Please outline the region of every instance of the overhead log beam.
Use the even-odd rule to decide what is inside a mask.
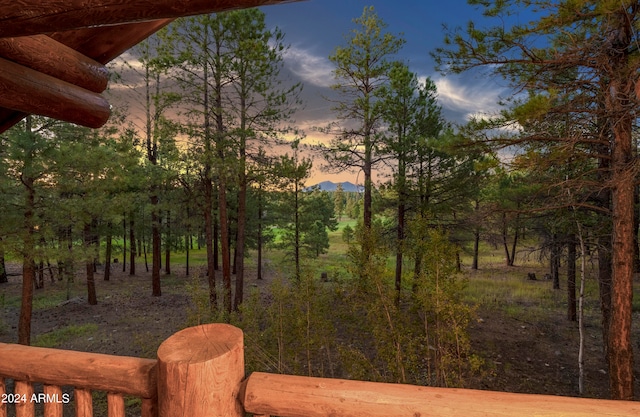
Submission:
[[[110,112],[110,107],[108,103],[101,95],[82,88],[7,60],[0,58],[0,106],[20,112],[40,115],[54,118],[88,127],[95,128],[103,126],[109,118]]]
[[[99,27],[80,29],[69,31],[52,33],[50,37],[56,41],[77,51],[101,63],[106,64],[130,48],[143,40],[171,22],[174,19],[164,19],[154,21],[117,25],[106,27]],[[0,107],[0,135],[24,117],[26,113]]]
[[[108,71],[105,66],[67,46],[56,41],[45,35],[35,35],[26,37],[10,38],[0,38],[0,56],[21,65],[81,87],[94,92],[101,93],[106,89],[109,77]]]
[[[173,21],[175,19],[163,19],[152,21],[137,23],[129,23],[105,27],[99,27],[85,28],[61,32],[50,33],[49,37],[105,65],[132,47],[136,45]]]
[[[3,5],[0,18],[0,37],[16,37],[98,26],[106,26],[130,22],[140,22],[159,19],[171,18],[216,12],[226,10],[260,6],[288,2],[293,0],[131,0],[127,1],[117,0],[21,0]]]

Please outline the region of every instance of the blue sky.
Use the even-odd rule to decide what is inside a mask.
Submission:
[[[306,143],[315,143],[328,140],[315,131],[313,127],[324,127],[335,120],[330,103],[322,97],[330,96],[332,92],[329,86],[335,82],[332,72],[334,68],[328,58],[337,46],[346,45],[345,37],[355,26],[353,19],[360,16],[365,6],[374,6],[377,14],[387,25],[387,31],[402,36],[406,42],[402,50],[396,58],[406,62],[419,77],[431,77],[438,88],[438,96],[445,118],[450,122],[463,123],[473,115],[492,114],[499,109],[497,103],[500,98],[508,95],[510,91],[504,81],[471,73],[446,77],[436,72],[430,52],[444,43],[443,25],[450,27],[464,27],[470,19],[478,26],[487,26],[495,24],[482,17],[479,10],[467,4],[465,0],[306,0],[263,7],[268,26],[279,27],[285,35],[285,43],[291,45],[284,58],[284,75],[305,84],[302,97],[306,104],[304,109],[294,116],[295,124],[306,133]],[[363,177],[356,172],[333,175],[320,171],[321,159],[315,157],[313,174],[308,184],[324,180],[361,182]],[[113,93],[123,89],[114,84],[110,87]],[[135,57],[125,56],[129,63],[136,63]],[[130,99],[135,94],[128,89],[127,95]]]
[[[429,53],[442,44],[444,38],[443,23],[452,28],[458,26],[464,27],[470,19],[481,25],[485,21],[479,10],[467,4],[466,0],[392,0],[309,0],[261,8],[267,15],[267,23],[271,26],[277,26],[285,33],[285,42],[291,46],[285,57],[285,68],[292,77],[304,83],[305,110],[296,115],[296,124],[307,131],[307,142],[321,141],[309,128],[316,126],[324,126],[335,118],[330,109],[332,105],[321,97],[331,94],[329,85],[334,82],[332,75],[333,66],[327,58],[337,46],[346,44],[344,36],[355,27],[353,19],[361,15],[365,6],[374,6],[378,16],[388,25],[387,32],[402,35],[407,42],[397,58],[407,62],[412,70],[421,77],[431,77],[437,85],[439,100],[445,116],[449,121],[461,123],[473,115],[495,112],[498,108],[497,101],[509,91],[504,81],[471,74],[445,77],[435,71],[435,64]],[[328,175],[313,175],[325,179],[336,179]]]
[[[354,0],[309,0],[280,5],[263,7],[269,24],[281,28],[285,34],[287,43],[291,45],[286,62],[287,66],[305,82],[305,89],[315,89],[333,82],[331,71],[333,67],[327,58],[337,46],[345,44],[344,35],[356,26],[351,20],[361,15],[365,6],[372,5],[381,19],[387,23],[389,33],[402,34],[407,42],[398,57],[408,63],[413,71],[420,76],[430,76],[436,83],[439,90],[440,100],[448,118],[458,122],[463,121],[473,113],[495,111],[498,97],[507,91],[503,82],[469,74],[443,77],[435,71],[435,65],[429,53],[442,44],[444,37],[442,28],[444,23],[450,27],[463,26],[471,19],[479,23],[485,21],[477,9],[467,4],[466,0],[421,1],[415,0],[374,1]],[[314,101],[308,108],[322,107],[323,103]],[[306,94],[307,98],[312,98],[314,94]]]

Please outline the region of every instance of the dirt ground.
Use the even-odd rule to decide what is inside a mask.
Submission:
[[[184,285],[192,285],[196,271],[192,270],[192,277],[185,277],[184,270],[174,269],[172,278],[163,277],[163,296],[151,297],[151,275],[144,271],[144,265],[139,265],[137,274],[133,277],[117,268],[109,282],[103,281],[101,271],[96,276],[99,305],[93,306],[87,305],[84,279],[78,278],[69,292],[70,298],[66,299],[67,290],[62,282],[45,282],[45,290],[36,290],[36,299],[39,292],[46,292],[48,301],[33,311],[32,341],[38,336],[72,324],[94,323],[99,330],[62,341],[59,348],[130,356],[153,357],[159,344],[173,333],[185,327],[192,301]],[[557,320],[538,323],[505,316],[496,309],[480,308],[478,314],[470,329],[473,351],[486,359],[487,369],[484,376],[470,383],[469,388],[515,392],[578,396],[578,325],[569,322],[559,313]],[[585,364],[585,397],[608,398],[608,376],[603,359],[600,327],[595,319],[587,325]],[[14,265],[8,284],[0,284],[0,305],[2,313],[0,320],[0,342],[16,342],[19,307],[14,301],[20,294],[21,281],[18,266]],[[266,286],[270,282],[268,278],[258,282],[251,276],[247,277],[247,286]],[[640,347],[639,316],[635,315],[634,343]],[[640,361],[636,359],[636,380],[640,379]],[[640,384],[635,390],[640,394]]]

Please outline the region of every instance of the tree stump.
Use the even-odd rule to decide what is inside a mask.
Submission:
[[[158,405],[160,417],[242,417],[244,413],[242,406],[238,400],[238,392],[245,372],[244,367],[243,334],[240,329],[224,324],[210,324],[189,328],[178,332],[162,343],[158,350]]]

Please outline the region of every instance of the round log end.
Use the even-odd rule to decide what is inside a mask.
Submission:
[[[243,410],[238,399],[238,394],[244,374],[243,332],[239,329],[225,324],[210,324],[189,328],[178,332],[162,343],[158,351],[158,400],[160,417],[168,417],[188,415],[194,417],[243,417]]]

